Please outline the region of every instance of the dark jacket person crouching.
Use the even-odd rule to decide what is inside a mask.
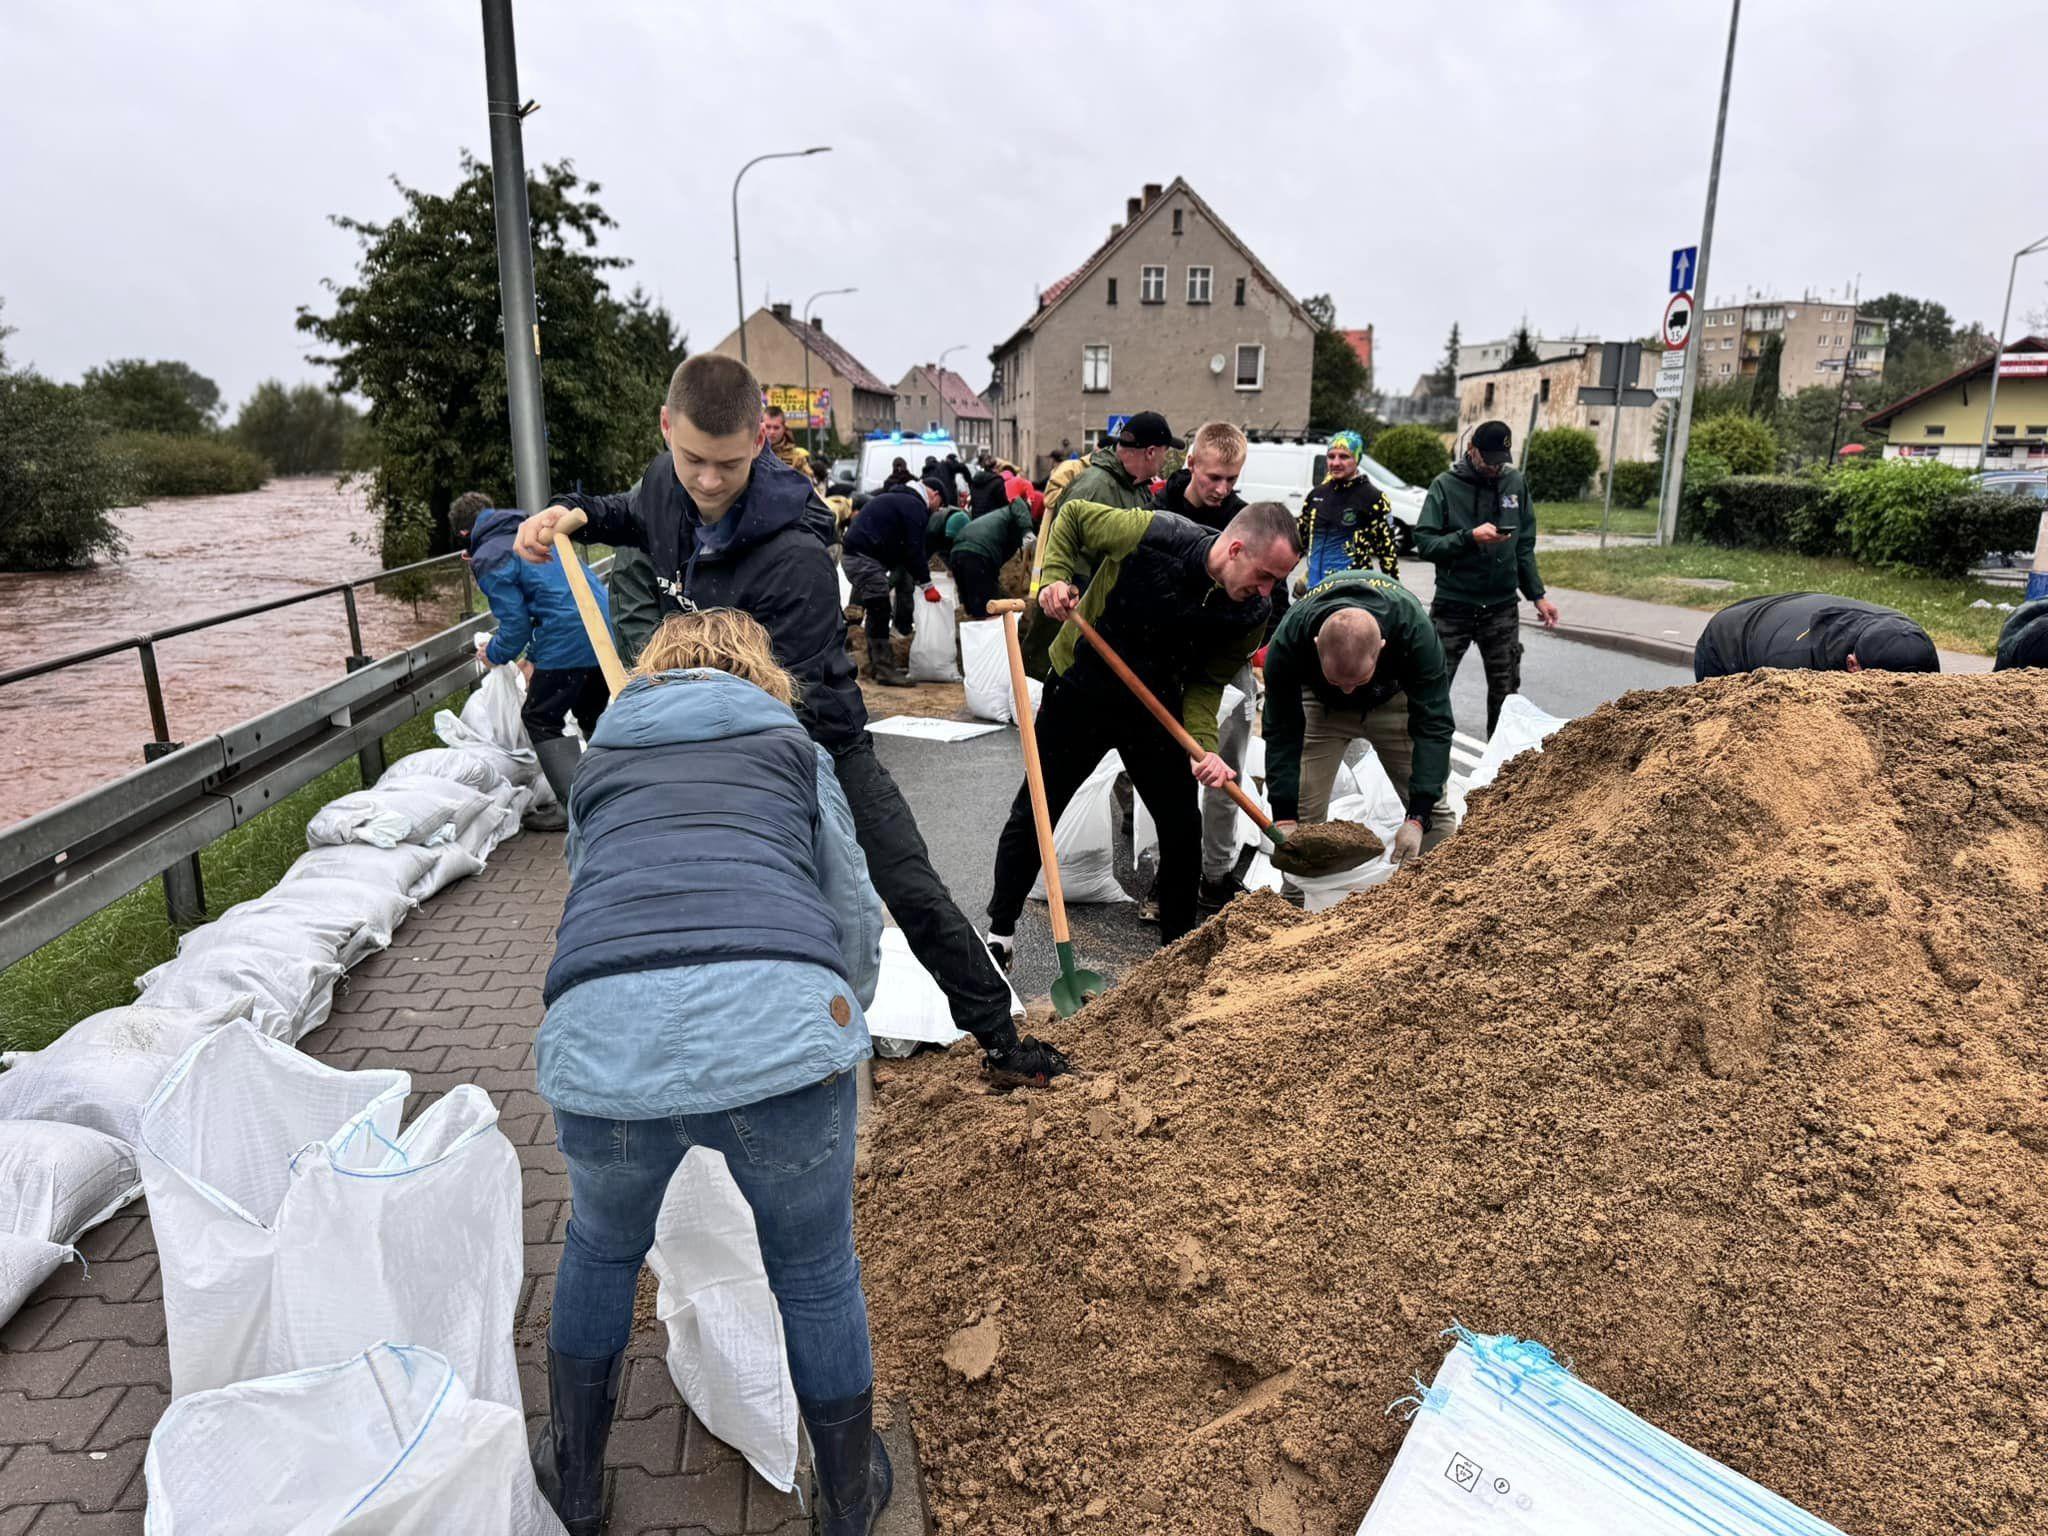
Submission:
[[[1939,672],[1937,648],[1919,625],[1894,609],[1831,594],[1799,592],[1744,599],[1720,611],[1709,621],[1696,646],[1694,662],[1696,680],[1768,668],[1857,672],[1865,669],[1908,672]]]

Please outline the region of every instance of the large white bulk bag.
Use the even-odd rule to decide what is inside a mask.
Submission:
[[[202,1040],[175,1066],[142,1118],[143,1175],[160,1254],[174,1396],[340,1359],[387,1337],[413,1339],[446,1355],[477,1396],[520,1408],[511,1332],[523,1269],[520,1164],[486,1093],[470,1084],[453,1089],[399,1132],[410,1076],[398,1071],[338,1072],[236,1023]]]
[[[967,712],[981,719],[1015,724],[1014,692],[1003,628],[1004,619],[962,622],[958,627]],[[1043,685],[1038,679],[1026,678],[1029,706],[1035,714],[1042,698]]]
[[[59,1121],[100,1130],[131,1146],[137,1139],[141,1112],[175,1062],[200,1038],[234,1019],[250,1019],[255,1001],[246,995],[234,995],[206,1009],[161,1008],[135,1004],[102,1011],[83,1020],[41,1050],[31,1053],[0,1076],[0,1119]]]
[[[958,656],[957,593],[950,575],[934,574],[932,584],[941,593],[938,603],[926,602],[921,589],[914,597],[913,633],[908,662],[908,675],[916,682],[958,682],[962,680]]]
[[[141,1182],[132,1148],[101,1130],[56,1121],[0,1120],[0,1233],[46,1240],[64,1247],[116,1212],[140,1192]]]
[[[1054,826],[1054,844],[1065,902],[1072,904],[1125,902],[1131,899],[1116,879],[1114,864],[1115,781],[1123,766],[1119,754],[1109,753],[1076,791]],[[1043,870],[1028,893],[1032,899],[1046,899]]]
[[[351,1359],[184,1396],[168,1406],[151,1437],[145,1461],[145,1536],[237,1536],[255,1529],[283,1536],[559,1536],[564,1528],[539,1496],[530,1465],[524,1418],[517,1407],[474,1397],[447,1360],[433,1349],[379,1342]]]
[[[667,1360],[673,1381],[694,1415],[713,1435],[740,1453],[763,1479],[785,1493],[793,1487],[797,1452],[798,1411],[789,1372],[781,1314],[765,1273],[754,1216],[720,1152],[699,1146],[690,1148],[667,1186],[647,1264],[658,1282],[656,1312],[668,1332]]]

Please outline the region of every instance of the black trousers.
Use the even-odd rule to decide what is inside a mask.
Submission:
[[[534,744],[563,737],[565,721],[572,710],[587,743],[610,698],[609,690],[599,667],[559,669],[535,669],[528,682],[526,698],[522,708],[522,722]]]
[[[988,617],[987,604],[999,596],[1000,570],[988,560],[971,552],[957,551],[947,557],[954,578],[961,603],[971,619],[982,620]]]
[[[1447,681],[1454,678],[1468,647],[1477,644],[1487,680],[1487,728],[1489,736],[1495,728],[1504,700],[1520,688],[1520,669],[1523,652],[1518,599],[1485,606],[1436,599],[1430,607],[1431,618],[1444,651]]]
[[[930,972],[947,997],[955,1026],[979,1038],[1002,1030],[1010,1024],[1010,992],[987,949],[935,871],[918,827],[897,785],[878,758],[865,731],[855,743],[831,749],[837,776],[850,808],[871,881],[919,962]]]
[[[1113,680],[1105,685],[1057,677],[1048,683],[1036,718],[1038,746],[1050,814],[1055,824],[1079,787],[1110,750],[1118,751],[1135,791],[1155,819],[1159,841],[1158,897],[1163,941],[1171,943],[1196,927],[1201,851],[1201,821],[1198,789],[1187,755],[1144,709]],[[1041,863],[1027,781],[1018,792],[999,839],[989,915],[993,930],[1012,933]]]

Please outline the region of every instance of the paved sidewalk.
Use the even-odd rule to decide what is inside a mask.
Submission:
[[[533,1090],[532,1040],[542,1015],[539,991],[566,885],[561,837],[526,833],[498,848],[486,871],[433,897],[400,931],[392,948],[361,963],[345,982],[328,1023],[301,1042],[308,1054],[341,1068],[382,1067],[408,1070],[415,1090],[406,1115],[458,1083],[475,1082],[489,1091],[524,1165],[526,1276],[518,1311],[518,1353],[530,1427],[545,1409],[544,1336],[570,1193],[550,1114]],[[137,1536],[143,1526],[146,1439],[170,1399],[164,1320],[153,1233],[139,1201],[80,1241],[88,1267],[70,1263],[0,1332],[0,1536]],[[797,1501],[762,1484],[735,1454],[701,1430],[681,1404],[662,1359],[665,1336],[658,1327],[634,1338],[608,1458],[613,1473],[611,1536],[801,1535],[810,1529]]]

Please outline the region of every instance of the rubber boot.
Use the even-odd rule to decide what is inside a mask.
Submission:
[[[849,1398],[800,1405],[812,1446],[816,1490],[813,1508],[813,1536],[869,1536],[893,1493],[893,1473],[884,1444],[872,1428],[872,1388]]]
[[[527,829],[539,831],[561,831],[567,828],[567,809],[574,775],[581,753],[580,745],[573,739],[564,736],[541,741],[535,747],[542,772],[557,801],[557,807],[549,810],[530,811],[522,821]]]
[[[563,1355],[548,1349],[550,1415],[531,1454],[539,1492],[572,1536],[601,1536],[604,1524],[603,1460],[621,1381],[625,1352],[603,1359],[585,1359]]]

